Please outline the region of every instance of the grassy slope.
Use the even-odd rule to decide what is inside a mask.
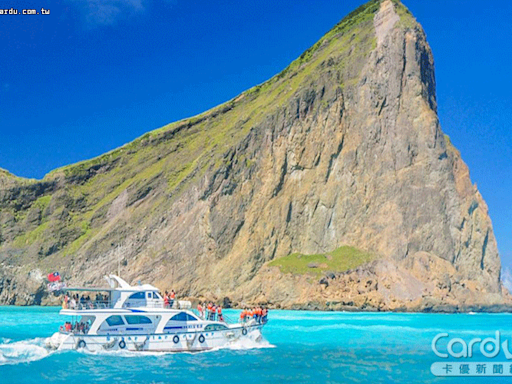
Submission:
[[[376,257],[369,253],[361,251],[353,247],[347,246],[343,246],[331,252],[324,254],[307,255],[296,253],[274,260],[268,266],[275,266],[279,267],[282,273],[303,274],[309,274],[319,276],[327,272],[344,272],[350,269],[353,269],[361,265],[374,259]]]

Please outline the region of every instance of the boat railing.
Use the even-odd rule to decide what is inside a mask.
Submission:
[[[107,301],[90,301],[74,303],[71,301],[62,304],[62,309],[83,310],[110,309],[114,309],[117,302]],[[174,309],[180,310],[190,309],[186,306],[183,306],[177,301],[174,302],[172,306],[168,305],[164,305],[163,301],[158,301],[154,302],[148,302],[142,305],[138,304],[134,305],[129,302],[125,302],[121,308],[136,308],[140,307],[160,309]]]
[[[78,303],[70,301],[66,303],[63,303],[62,307],[63,309],[82,310],[106,309],[110,309],[114,308],[114,304],[110,301],[92,301],[78,302]]]
[[[237,321],[235,321],[230,317],[223,313],[222,315],[225,323],[228,324],[232,324],[236,322]]]
[[[223,322],[227,324],[232,324],[235,322],[230,317],[223,313],[219,316],[219,314],[217,313],[208,313],[208,311],[204,312],[200,312],[196,309],[195,309],[191,311],[201,319],[204,320],[216,321]]]

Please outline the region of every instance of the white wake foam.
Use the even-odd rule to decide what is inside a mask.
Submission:
[[[25,363],[42,359],[49,355],[49,351],[44,346],[45,339],[37,338],[36,339],[24,340],[16,342],[12,342],[8,339],[3,339],[0,345],[0,365]]]
[[[251,339],[245,338],[226,343],[226,345],[203,351],[184,351],[176,352],[168,351],[170,352],[158,351],[139,351],[117,350],[110,351],[106,350],[95,351],[91,351],[84,349],[77,350],[77,352],[92,355],[105,355],[123,357],[157,356],[162,356],[172,354],[188,354],[209,353],[222,350],[244,350],[268,348],[274,348],[276,347],[264,339],[257,341]]]
[[[217,348],[220,349],[243,350],[256,349],[271,348],[275,348],[275,346],[269,343],[267,340],[263,339],[257,341],[247,338],[239,339],[228,344],[225,346]]]
[[[45,338],[37,338],[13,342],[5,337],[0,340],[0,366],[2,365],[26,363],[43,359],[55,351],[50,351],[45,347]],[[201,352],[178,352],[181,353],[205,353],[223,350],[245,350],[265,348],[274,348],[275,346],[263,339],[256,341],[246,338],[227,343],[224,346]],[[85,350],[79,350],[79,352],[94,355],[112,355],[122,357],[159,356],[176,353],[177,352],[155,352],[143,351],[139,352],[131,351],[98,351],[94,352]]]

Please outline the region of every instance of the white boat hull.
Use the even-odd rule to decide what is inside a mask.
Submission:
[[[203,332],[199,331],[178,333],[125,335],[83,335],[58,332],[46,340],[46,344],[48,348],[60,350],[84,350],[93,352],[106,351],[135,351],[158,352],[196,352],[225,347],[238,341],[247,340],[258,342],[261,338],[261,329],[264,324],[258,324],[245,327],[240,326],[218,331]]]

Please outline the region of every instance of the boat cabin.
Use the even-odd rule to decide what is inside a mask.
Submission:
[[[65,292],[82,292],[78,301],[73,299],[69,301],[64,309],[79,310],[106,309],[139,308],[141,307],[150,308],[163,308],[165,302],[159,293],[158,288],[148,284],[135,286],[131,286],[125,281],[116,275],[111,275],[106,278],[110,286],[109,288],[96,288],[74,287],[65,288]],[[96,298],[90,298],[89,294],[93,295],[96,294]],[[84,299],[84,293],[87,293],[87,299]],[[99,293],[102,299],[97,299]]]

